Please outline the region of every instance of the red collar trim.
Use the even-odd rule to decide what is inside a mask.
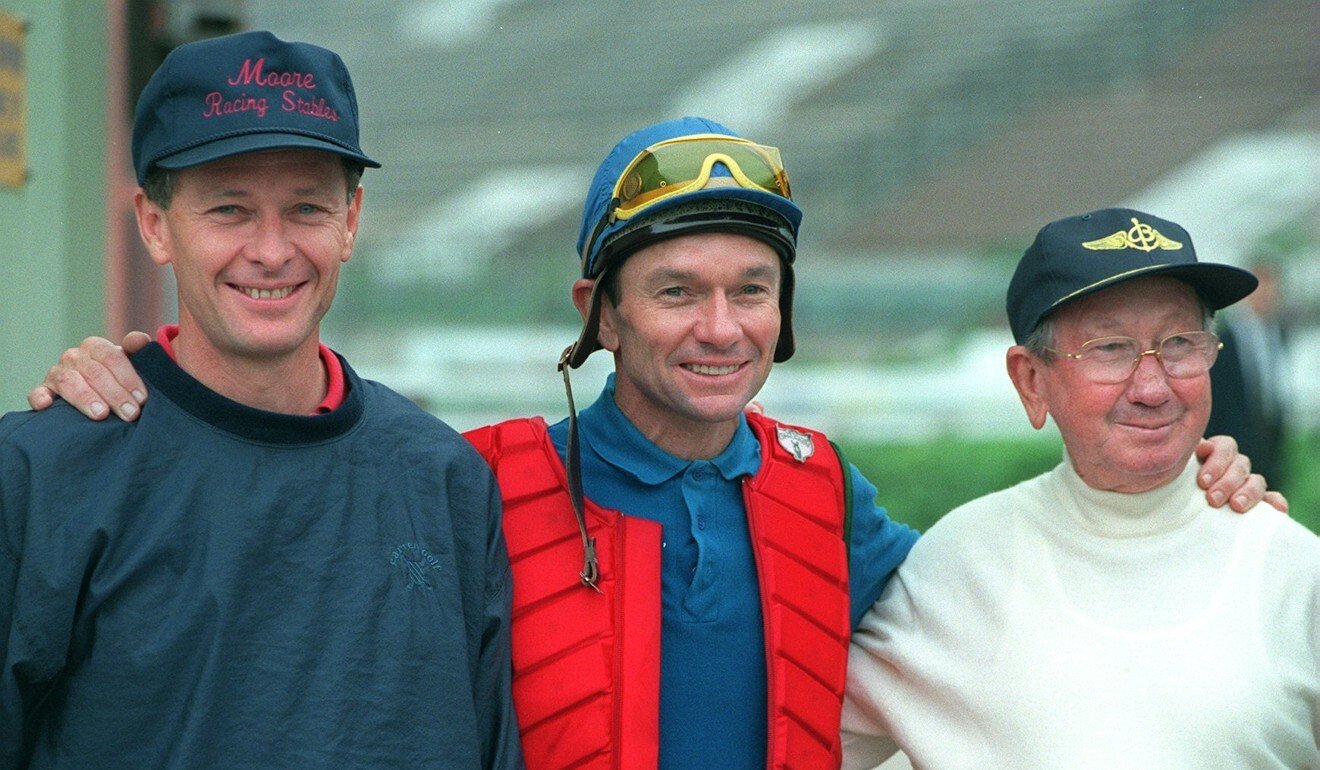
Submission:
[[[337,356],[326,345],[318,343],[319,356],[327,374],[328,392],[312,414],[324,414],[334,411],[343,403],[345,396],[345,379],[342,365]],[[177,358],[172,347],[172,342],[179,333],[179,326],[175,324],[166,324],[157,329],[156,341],[177,364]]]

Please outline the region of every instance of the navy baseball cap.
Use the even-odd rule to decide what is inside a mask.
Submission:
[[[191,167],[233,155],[276,148],[310,148],[332,152],[374,169],[381,166],[359,149],[358,108],[350,76],[340,56],[324,48],[303,42],[287,42],[266,31],[250,31],[181,45],[172,51],[153,75],[137,102],[132,141],[133,163],[140,186],[154,167],[173,169]]]
[[[1257,278],[1248,271],[1230,265],[1198,262],[1189,233],[1178,224],[1133,209],[1108,208],[1051,222],[1040,230],[1020,260],[1008,288],[1006,308],[1015,341],[1022,344],[1047,315],[1076,300],[1126,280],[1155,275],[1170,276],[1190,285],[1211,310],[1221,309],[1249,295],[1257,286]]]

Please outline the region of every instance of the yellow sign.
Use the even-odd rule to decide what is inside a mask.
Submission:
[[[26,120],[24,50],[27,23],[9,13],[0,10],[0,185],[12,187],[21,186],[26,180]]]

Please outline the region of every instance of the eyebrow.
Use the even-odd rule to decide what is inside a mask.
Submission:
[[[780,273],[776,266],[757,266],[744,271],[743,278],[755,278],[772,279],[778,277]]]
[[[659,282],[678,281],[692,281],[699,277],[697,273],[693,271],[670,268],[662,268],[648,276],[648,280]],[[774,266],[756,266],[743,271],[740,278],[744,280],[750,280],[755,279],[768,280],[776,278],[778,273]]]
[[[216,187],[202,190],[199,194],[205,199],[222,199],[245,198],[253,196],[257,191],[247,188]],[[289,193],[294,197],[313,197],[319,195],[333,193],[333,187],[309,186],[294,189]]]

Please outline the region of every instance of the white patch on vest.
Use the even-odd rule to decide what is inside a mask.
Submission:
[[[814,454],[814,444],[811,436],[796,430],[778,425],[776,426],[778,443],[799,462],[804,462]]]

